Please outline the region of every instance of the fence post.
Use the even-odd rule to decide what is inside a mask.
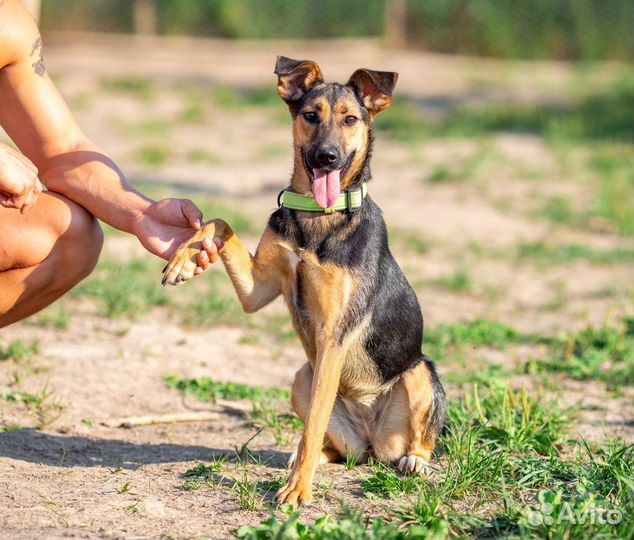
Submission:
[[[385,44],[391,48],[405,48],[407,41],[407,0],[385,0],[385,27],[384,32]]]
[[[136,34],[155,35],[157,32],[157,16],[155,0],[134,0],[134,26]]]

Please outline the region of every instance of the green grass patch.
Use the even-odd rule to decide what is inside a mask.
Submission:
[[[544,218],[553,223],[560,225],[566,225],[571,226],[579,222],[571,202],[568,198],[560,196],[547,198],[542,207],[536,212],[536,216]]]
[[[168,375],[164,380],[169,387],[177,389],[187,395],[191,395],[203,401],[209,401],[213,402],[218,399],[233,400],[245,400],[260,401],[268,399],[290,399],[290,393],[287,389],[271,388],[253,386],[237,383],[217,382],[207,377],[196,379],[182,379],[174,375]]]
[[[417,231],[403,228],[391,227],[388,231],[389,245],[399,251],[412,252],[421,255],[428,253],[430,249],[430,243]]]
[[[18,362],[28,362],[38,351],[38,342],[36,341],[27,342],[20,340],[14,340],[5,347],[0,347],[0,361],[7,360],[12,360]]]
[[[402,475],[389,466],[377,461],[374,461],[369,464],[371,474],[364,479],[362,483],[362,488],[367,497],[395,498],[405,494],[409,494],[419,492],[426,480],[423,476],[412,474]]]
[[[517,248],[517,255],[518,259],[535,261],[540,264],[557,265],[563,265],[579,261],[584,261],[598,265],[623,264],[632,264],[634,261],[634,251],[630,249],[617,248],[607,249],[598,249],[579,244],[554,245],[546,241],[540,241],[529,243],[520,243]]]
[[[181,122],[188,124],[202,124],[206,121],[208,114],[205,106],[201,102],[197,101],[192,101],[179,113],[178,120]]]
[[[274,515],[264,522],[257,526],[243,526],[233,532],[236,537],[245,540],[285,539],[338,540],[376,539],[397,540],[405,539],[420,540],[440,540],[448,537],[448,524],[442,517],[432,516],[423,523],[410,524],[406,527],[401,526],[404,520],[392,523],[380,518],[366,519],[361,511],[352,509],[344,502],[335,519],[325,515],[308,524],[300,523],[301,511],[293,512],[287,509],[285,518],[281,520]]]
[[[560,440],[570,420],[566,413],[553,401],[545,404],[542,398],[530,395],[524,386],[518,391],[505,384],[492,384],[488,388],[473,384],[471,392],[465,395],[460,401],[451,404],[448,415],[447,429],[450,436],[444,439],[443,446],[450,456],[470,449],[469,438],[475,435],[479,441],[488,441],[493,448],[509,451],[522,452],[532,451],[545,456]]]
[[[148,135],[168,137],[174,125],[174,122],[170,120],[161,118],[132,123],[128,122],[121,123],[120,126],[125,135],[131,138]]]
[[[54,390],[50,389],[48,385],[44,385],[40,390],[35,393],[19,391],[18,390],[10,391],[0,394],[1,398],[10,403],[21,403],[27,406],[35,415],[37,419],[37,428],[45,428],[60,418],[65,408],[56,395]]]
[[[489,157],[491,153],[490,149],[486,148],[479,148],[471,155],[465,158],[454,160],[450,163],[445,163],[435,166],[425,179],[429,184],[438,184],[462,182],[470,179],[476,175],[480,170],[485,162]]]
[[[251,88],[239,88],[227,86],[218,86],[213,89],[212,96],[213,101],[219,106],[225,109],[240,110],[256,107],[264,108],[281,106],[282,102],[277,92],[275,87],[271,86]]]
[[[534,105],[513,104],[505,105],[496,104],[470,108],[460,107],[448,111],[441,120],[430,120],[415,100],[399,97],[388,110],[377,117],[376,130],[395,141],[416,143],[432,137],[459,137],[480,138],[497,133],[510,132],[537,135],[554,142],[631,142],[633,136],[632,119],[634,95],[633,77],[629,73],[616,77],[596,94],[583,96],[578,103],[567,105],[538,104]],[[450,168],[437,174],[438,181],[446,181],[456,177],[456,172]]]
[[[460,385],[477,383],[485,385],[494,380],[506,379],[514,373],[499,364],[491,364],[483,360],[472,362],[476,366],[474,370],[472,365],[462,366],[458,369],[453,369],[447,372],[443,377],[443,381],[447,383]]]
[[[274,401],[267,399],[257,401],[253,401],[253,410],[247,414],[248,424],[259,429],[271,429],[277,445],[289,444],[291,442],[287,432],[296,432],[302,430],[304,425],[301,419],[293,412],[288,410],[280,411],[278,406]]]
[[[598,149],[590,159],[589,166],[595,172],[597,181],[596,194],[590,210],[592,216],[604,220],[611,225],[612,231],[625,235],[631,235],[634,231],[634,207],[631,203],[634,193],[634,186],[632,182],[634,175],[634,158],[631,152],[631,138],[628,144],[618,145],[606,145]]]
[[[590,326],[578,333],[564,335],[555,342],[547,358],[530,360],[525,370],[530,374],[562,373],[576,380],[597,380],[605,382],[608,388],[614,389],[634,384],[634,319],[626,318],[618,324],[605,324],[599,327]]]
[[[155,90],[153,82],[148,79],[140,77],[109,77],[101,79],[100,84],[101,88],[106,92],[115,93],[126,94],[146,102],[152,100],[155,96]]]
[[[182,321],[186,326],[195,327],[201,327],[223,325],[239,325],[246,324],[248,320],[233,292],[217,286],[215,283],[210,283],[207,290],[204,294],[196,295],[184,311],[182,315]]]
[[[468,345],[476,348],[485,346],[503,350],[512,344],[521,343],[547,343],[549,338],[541,338],[537,336],[523,334],[506,325],[488,320],[477,319],[467,323],[444,324],[425,332],[423,343],[423,350],[433,358],[443,358],[449,349]]]
[[[218,475],[223,471],[226,459],[220,459],[218,460],[214,460],[211,464],[207,465],[203,463],[199,463],[194,467],[186,471],[183,475],[185,482],[181,489],[188,491],[195,491],[211,485]]]
[[[141,164],[150,168],[157,168],[165,165],[172,155],[172,151],[170,147],[160,144],[147,144],[139,149],[135,156],[136,158]]]
[[[70,313],[64,302],[59,302],[41,312],[37,318],[37,324],[40,326],[50,328],[55,328],[59,330],[68,330],[70,323]]]
[[[16,423],[4,423],[4,422],[0,424],[0,433],[3,433],[17,431],[18,431],[24,428],[20,425]]]
[[[466,269],[459,269],[452,274],[432,281],[430,284],[448,291],[459,293],[466,293],[471,291],[473,285],[470,275]]]
[[[145,258],[141,259],[135,259],[126,263],[117,262],[103,258],[91,276],[77,287],[70,293],[73,298],[86,297],[95,299],[99,304],[101,314],[108,318],[127,316],[133,318],[144,313],[153,306],[163,306],[169,304],[169,298],[165,289],[160,286],[160,269],[159,262]]]
[[[219,156],[203,148],[199,148],[190,151],[187,155],[187,159],[193,163],[211,165],[218,165],[222,160]]]

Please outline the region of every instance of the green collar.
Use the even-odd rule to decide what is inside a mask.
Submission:
[[[354,189],[346,191],[340,194],[339,199],[333,207],[325,209],[319,206],[312,195],[305,195],[295,192],[289,187],[282,190],[278,196],[278,206],[294,210],[314,212],[319,212],[328,214],[345,211],[352,212],[361,207],[367,194],[368,190],[366,182],[362,182],[360,186]]]

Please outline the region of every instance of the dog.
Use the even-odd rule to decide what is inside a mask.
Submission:
[[[193,277],[203,238],[221,238],[225,246],[221,257],[244,311],[252,314],[282,294],[308,359],[295,375],[290,402],[306,427],[291,461],[288,483],[277,493],[277,501],[295,506],[312,501],[311,486],[318,464],[340,460],[349,454],[361,462],[369,457],[397,464],[401,472],[425,472],[445,420],[446,397],[433,363],[422,354],[423,318],[417,298],[389,249],[386,227],[380,210],[367,193],[375,116],[390,105],[398,73],[358,69],[346,84],[326,83],[316,62],[277,57],[278,94],[287,104],[293,121],[294,165],[290,186],[278,196],[279,209],[271,215],[254,257],[250,254],[226,222],[214,218],[177,250],[164,271],[163,284],[179,284]]]

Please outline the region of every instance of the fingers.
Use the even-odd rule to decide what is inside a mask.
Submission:
[[[181,200],[181,210],[184,216],[185,216],[192,227],[197,230],[202,227],[202,220],[203,216],[201,211],[198,208],[192,201],[188,200]]]
[[[36,203],[38,197],[42,190],[42,185],[38,178],[36,182],[33,187],[27,194],[20,198],[21,199],[21,206],[17,206],[23,215],[30,207]]]
[[[23,214],[32,206],[36,203],[39,196],[43,189],[43,187],[39,179],[35,178],[34,183],[23,192],[18,194],[9,194],[0,192],[0,206],[17,209]]]
[[[194,275],[199,275],[205,271],[211,264],[215,264],[218,260],[220,255],[224,250],[224,243],[221,239],[216,238],[212,241],[207,237],[202,240],[203,249],[199,252],[196,263],[198,265],[194,271]]]

